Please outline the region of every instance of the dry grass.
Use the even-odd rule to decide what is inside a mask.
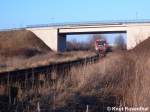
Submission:
[[[148,48],[150,47],[148,42],[147,47],[148,47],[146,51],[142,50],[142,52],[137,52],[137,48],[131,51],[127,51],[115,53],[109,55],[96,64],[73,68],[71,70],[65,77],[56,79],[58,78],[56,76],[62,75],[57,73],[53,72],[51,78],[43,77],[39,84],[32,86],[29,85],[30,90],[28,88],[24,90],[20,89],[18,96],[19,101],[18,103],[18,107],[23,109],[28,112],[33,112],[37,110],[37,105],[39,101],[41,109],[51,110],[54,108],[55,112],[61,112],[86,111],[86,105],[89,105],[90,112],[97,112],[102,111],[103,106],[107,107],[108,106],[120,106],[137,107],[141,107],[141,106],[150,108],[150,53]],[[21,108],[20,104],[24,104],[25,106]]]
[[[30,31],[26,30],[15,30],[13,31],[6,31],[0,32],[0,72],[6,71],[10,71],[12,70],[28,68],[33,67],[41,66],[50,64],[55,63],[66,61],[75,60],[81,58],[85,58],[83,57],[95,55],[94,52],[86,51],[82,52],[82,51],[75,52],[61,53],[52,52],[50,48],[38,38],[35,34]]]
[[[0,72],[7,71],[22,69],[31,68],[33,67],[44,66],[51,64],[53,64],[61,62],[71,61],[76,60],[87,57],[94,56],[96,55],[95,52],[89,51],[73,51],[71,52],[59,53],[51,52],[38,55],[33,56],[29,58],[15,57],[10,57],[8,58],[4,57],[0,58],[0,62],[4,62],[3,63],[0,68]]]
[[[115,54],[111,56],[107,59],[102,60],[101,62],[95,65],[84,67],[83,66],[82,71],[79,67],[78,69],[72,70],[71,74],[72,80],[69,82],[65,83],[66,88],[67,88],[64,92],[60,92],[56,100],[58,107],[67,107],[69,112],[69,110],[76,110],[76,106],[79,105],[96,105],[100,107],[101,107],[103,103],[106,107],[111,105],[116,106],[120,106],[139,107],[143,106],[144,107],[150,107],[150,58],[148,57],[144,57],[143,55],[139,56],[137,56],[133,54],[135,59],[132,59],[129,55],[125,53],[126,54]],[[93,112],[100,111],[95,108],[94,110],[93,108]]]
[[[137,56],[134,52],[129,54],[128,52],[112,53],[107,57],[96,64],[90,65],[74,68],[72,68],[68,75],[64,78],[59,78],[56,82],[52,84],[49,80],[44,79],[44,83],[43,86],[26,91],[22,99],[30,98],[27,101],[30,99],[31,105],[36,108],[29,111],[30,112],[35,111],[37,106],[37,102],[40,102],[41,108],[45,105],[50,109],[54,109],[61,112],[63,111],[66,112],[79,111],[79,106],[82,111],[85,111],[86,104],[90,106],[90,112],[97,112],[102,111],[102,105],[106,106],[120,106],[139,107],[141,106],[146,107],[150,107],[150,69],[150,59],[148,55],[145,56],[144,54]],[[59,75],[60,74],[52,73],[55,75]]]
[[[40,53],[44,53],[50,51],[50,48],[43,42],[33,33],[31,31],[25,30],[15,30],[13,31],[6,31],[0,32],[0,56],[8,57],[19,56],[30,57]]]

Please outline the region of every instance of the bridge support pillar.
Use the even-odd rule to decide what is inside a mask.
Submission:
[[[57,42],[58,40],[57,45],[58,43],[57,47],[57,51],[61,52],[65,52],[66,50],[66,35],[64,35],[60,34],[60,36],[59,34],[57,38],[58,38]]]

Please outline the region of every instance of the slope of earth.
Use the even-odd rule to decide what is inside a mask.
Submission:
[[[74,52],[58,53],[54,52],[32,32],[27,30],[15,30],[11,31],[6,31],[0,32],[0,72],[8,71],[18,69],[22,69],[40,66],[47,65],[52,63],[56,63],[65,61],[74,60],[81,58],[83,58],[88,56],[95,55],[95,53],[94,52],[86,51],[78,51]]]
[[[0,32],[0,56],[7,57],[20,56],[23,57],[31,57],[37,54],[45,53],[46,52],[50,51],[49,47],[44,44],[35,34],[30,31],[26,30],[14,30],[12,31],[6,31]]]

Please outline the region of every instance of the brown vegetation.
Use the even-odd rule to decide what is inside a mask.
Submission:
[[[89,51],[81,52],[83,51],[74,52],[58,53],[51,51],[52,50],[33,33],[31,31],[25,30],[14,30],[12,31],[6,31],[0,32],[0,72],[7,71],[9,71],[17,69],[22,69],[40,66],[66,61],[80,59],[78,58],[83,58],[85,57],[94,55],[94,53]]]
[[[24,58],[14,57],[0,58],[0,62],[2,63],[0,67],[0,72],[6,71],[10,71],[15,70],[31,68],[33,67],[44,66],[57,63],[61,62],[77,60],[83,58],[93,56],[95,55],[95,52],[89,51],[73,51],[71,52],[57,53],[53,52],[41,54],[33,56],[29,58]]]
[[[73,88],[77,88],[73,90],[77,90],[78,96],[73,99],[73,96],[71,96],[72,101],[68,103],[73,103],[70,105],[74,105],[78,104],[82,98],[82,97],[86,97],[87,100],[89,98],[88,97],[92,97],[96,99],[96,105],[101,106],[101,104],[105,102],[109,102],[109,104],[105,103],[105,106],[110,106],[110,102],[111,103],[116,106],[116,105],[121,106],[138,107],[142,106],[143,107],[150,107],[150,87],[149,89],[150,81],[150,50],[150,38],[140,44],[135,48],[129,52],[115,53],[105,59],[100,61],[101,62],[95,65],[86,67],[84,73],[76,71],[73,76],[74,76],[73,80],[77,79],[76,80],[78,83],[75,84]],[[76,98],[80,98],[77,101]],[[112,97],[113,101],[110,101]],[[97,109],[93,111],[98,111]],[[75,110],[75,106],[73,107]],[[89,100],[91,103],[90,98]],[[76,101],[78,102],[73,102]]]
[[[55,110],[68,112],[81,110],[84,111],[86,110],[86,105],[89,105],[90,112],[98,112],[103,110],[102,108],[109,106],[117,106],[140,107],[150,107],[150,71],[150,52],[144,52],[137,55],[136,49],[145,47],[145,49],[150,48],[150,44],[146,46],[141,46],[145,44],[141,42],[136,48],[131,51],[126,51],[112,54],[107,57],[96,64],[77,68],[73,68],[70,73],[69,76],[59,80],[54,84],[55,92],[55,99],[51,105]],[[45,105],[41,102],[47,102],[48,105],[50,105],[47,101],[48,96],[53,95],[51,92],[51,88],[45,88],[45,87],[40,89],[40,93],[41,97],[39,101],[41,105]],[[149,39],[144,42],[150,43]],[[34,103],[36,107],[36,103],[34,102]]]
[[[86,106],[89,105],[89,112],[97,112],[106,111],[106,106],[117,106],[140,107],[150,107],[150,38],[140,44],[132,50],[128,51],[121,51],[114,53],[108,54],[106,58],[104,58],[98,63],[92,65],[88,65],[80,66],[76,68],[72,68],[68,74],[64,77],[58,78],[56,81],[56,76],[60,76],[62,74],[58,74],[54,71],[51,75],[51,78],[44,77],[45,75],[41,78],[40,83],[35,85],[32,88],[29,84],[29,88],[21,89],[21,85],[16,85],[19,87],[18,98],[18,105],[16,106],[16,110],[23,109],[22,111],[33,112],[39,109],[43,112],[49,111],[51,110],[55,110],[55,112],[71,112],[86,111]]]
[[[150,53],[150,36],[149,38],[145,40],[142,42],[131,51],[133,51],[140,54],[145,54],[149,55]]]
[[[50,51],[50,49],[38,38],[37,37],[37,36],[30,31],[26,30],[14,30],[12,31],[6,31],[0,32],[0,56],[8,57],[19,56],[29,57],[33,56],[37,54],[44,53]]]

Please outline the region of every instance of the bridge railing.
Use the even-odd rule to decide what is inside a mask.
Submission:
[[[111,25],[119,24],[123,24],[138,23],[150,23],[150,19],[137,19],[135,20],[112,20],[98,21],[93,21],[79,22],[72,22],[58,23],[44,24],[31,25],[27,25],[26,28],[42,27],[47,27],[51,26],[52,27],[67,26],[73,26],[71,25],[75,26],[78,25],[76,26],[81,25],[93,25],[100,24],[105,25],[109,25],[113,24]]]
[[[42,24],[28,25],[27,25],[23,27],[10,28],[6,29],[0,29],[0,31],[16,30],[17,30],[29,28],[44,27],[57,27],[68,26],[72,26],[87,25],[95,25],[99,24],[104,25],[110,25],[125,24],[140,23],[150,23],[150,19],[134,19],[132,20],[110,20],[96,21],[88,21],[82,22],[84,21],[80,22],[71,22],[57,23]]]

